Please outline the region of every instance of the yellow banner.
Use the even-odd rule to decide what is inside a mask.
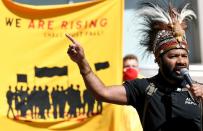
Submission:
[[[0,33],[1,39],[0,58],[1,62],[0,75],[0,116],[1,130],[30,130],[67,130],[82,131],[86,130],[91,131],[114,131],[112,130],[121,131],[127,130],[124,121],[122,121],[125,116],[121,113],[123,109],[119,106],[96,101],[86,89],[76,64],[72,62],[66,54],[67,48],[70,43],[65,36],[65,33],[69,33],[81,43],[85,50],[86,56],[94,72],[103,80],[106,85],[117,84],[121,84],[122,80],[122,48],[123,0],[96,0],[74,4],[70,4],[49,6],[34,6],[17,3],[10,0],[2,0],[0,3]]]

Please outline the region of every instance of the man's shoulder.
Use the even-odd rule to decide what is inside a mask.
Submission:
[[[134,85],[135,88],[145,90],[148,85],[150,84],[151,78],[137,78],[132,81],[129,82],[133,85]]]
[[[146,89],[150,84],[151,82],[152,84],[155,78],[154,77],[150,77],[148,78],[137,78],[133,80],[125,81],[123,84],[125,87],[132,88],[145,91]]]
[[[137,82],[150,82],[150,83],[156,80],[157,78],[157,76],[156,75],[151,77],[146,77],[142,75],[139,74],[137,78],[134,80]]]

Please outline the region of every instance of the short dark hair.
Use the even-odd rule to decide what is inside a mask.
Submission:
[[[124,56],[123,61],[124,61],[131,59],[135,59],[138,63],[138,59],[136,55],[132,54],[127,54],[129,55]]]

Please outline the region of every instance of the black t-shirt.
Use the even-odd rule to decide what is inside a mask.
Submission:
[[[127,81],[123,84],[126,90],[128,102],[128,104],[136,108],[138,112],[142,122],[144,131],[178,131],[182,130],[193,131],[200,131],[201,121],[201,104],[194,102],[189,94],[187,90],[176,90],[178,89],[182,89],[182,85],[171,85],[164,80],[159,74],[151,78],[143,79],[136,79],[132,81]],[[157,90],[152,96],[148,96],[145,90],[150,83],[154,83]],[[143,120],[143,113],[145,107],[146,107],[145,116]],[[148,102],[147,106],[144,105]]]

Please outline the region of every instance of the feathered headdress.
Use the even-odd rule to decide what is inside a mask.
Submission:
[[[137,12],[140,16],[143,16],[145,21],[144,24],[146,28],[142,30],[144,34],[143,39],[140,44],[147,47],[146,51],[153,52],[156,58],[157,58],[162,54],[170,50],[170,49],[179,48],[183,48],[187,50],[188,52],[188,46],[185,35],[185,31],[187,27],[186,21],[191,20],[196,17],[195,13],[191,10],[187,8],[189,4],[186,4],[182,10],[180,12],[170,4],[168,10],[166,11],[157,5],[156,5],[152,3],[144,3],[142,7],[143,8],[138,9]]]

